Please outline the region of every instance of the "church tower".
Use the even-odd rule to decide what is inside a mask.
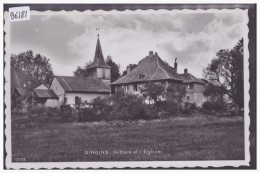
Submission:
[[[94,58],[94,60],[92,64],[88,67],[88,77],[92,77],[99,78],[108,86],[111,82],[111,67],[106,64],[104,59],[100,42],[99,35],[98,33],[98,35],[96,47]]]

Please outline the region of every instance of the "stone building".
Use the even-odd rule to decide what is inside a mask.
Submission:
[[[187,95],[182,99],[185,102],[193,103],[198,106],[202,106],[202,104],[205,100],[203,93],[205,88],[205,84],[199,79],[189,73],[186,68],[183,74],[179,74],[177,70],[178,66],[175,58],[174,68],[170,68],[158,55],[156,52],[154,55],[153,51],[150,51],[148,56],[141,60],[137,67],[132,70],[133,71],[127,70],[129,72],[124,76],[111,84],[111,86],[117,90],[120,88],[127,92],[131,92],[138,93],[145,84],[149,82],[161,83],[167,87],[171,85],[177,84],[181,84],[186,86]]]

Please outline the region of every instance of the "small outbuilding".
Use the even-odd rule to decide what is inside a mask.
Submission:
[[[33,94],[33,98],[36,102],[42,106],[51,107],[55,107],[59,106],[59,99],[57,95],[55,94],[53,90],[49,89],[34,89]]]

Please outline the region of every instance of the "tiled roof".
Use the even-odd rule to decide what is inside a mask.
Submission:
[[[49,89],[34,89],[34,93],[38,96],[36,97],[43,98],[49,98],[58,99],[58,97],[54,92],[53,90]]]
[[[105,63],[103,55],[101,46],[100,41],[98,36],[96,48],[95,52],[94,61],[88,68],[91,69],[89,68],[99,67],[108,68],[112,68]]]
[[[196,83],[205,84],[203,81],[197,78],[191,74],[189,73],[185,74],[179,74],[180,78],[183,80],[183,83]]]
[[[157,54],[149,56],[148,56],[142,60],[141,61],[137,67],[132,71],[126,75],[111,84],[112,85],[123,84],[139,82],[151,81],[164,80],[170,80],[181,81],[181,80],[178,75],[169,68],[161,59]]]
[[[26,93],[33,90],[35,88],[41,85],[41,82],[36,79],[35,79],[31,76],[27,74],[20,69],[16,67],[11,67],[11,94],[13,93],[16,88],[23,88],[25,89],[23,90],[27,90],[22,92]],[[24,83],[26,85],[24,88]]]
[[[111,92],[109,87],[104,84],[102,80],[97,78],[83,77],[75,77],[59,76],[55,76],[55,77],[61,85],[66,92],[81,92],[104,93],[109,93]]]

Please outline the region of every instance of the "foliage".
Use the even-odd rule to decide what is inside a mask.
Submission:
[[[113,106],[113,110],[109,115],[109,119],[126,120],[127,120],[148,119],[149,113],[149,109],[147,109],[143,99],[142,97],[129,93],[125,93],[122,91],[117,91],[117,93],[116,94],[112,96]]]
[[[130,64],[126,67],[129,67],[130,65],[131,71],[135,69],[138,65],[136,64]],[[126,69],[122,72],[121,77],[122,77],[126,75],[127,73],[127,69]]]
[[[17,55],[13,54],[11,56],[11,66],[17,67],[19,68],[27,74],[33,77],[46,84],[50,85],[51,81],[53,77],[53,72],[50,62],[49,64],[49,59],[44,56],[40,54],[38,54],[34,55],[32,50],[28,50],[30,51],[23,52]]]
[[[184,102],[182,106],[181,107],[180,111],[185,114],[191,114],[189,113],[196,111],[194,110],[198,110],[198,108],[196,104],[194,103]]]
[[[77,67],[76,71],[73,72],[75,77],[87,77],[88,73],[87,68],[88,70],[88,68],[92,63],[92,61],[90,61],[86,63],[83,67],[79,66]]]
[[[61,115],[64,120],[71,120],[72,118],[72,107],[71,109],[70,105],[61,105],[60,107],[60,111]]]
[[[133,94],[127,93],[122,92],[124,91],[117,91],[115,94],[106,98],[102,98],[98,97],[91,101],[90,105],[92,105],[90,107],[81,109],[81,111],[79,115],[79,121],[92,121],[113,120],[129,120],[148,119],[152,119],[156,117],[156,111],[153,111],[153,110],[150,106],[145,104],[143,98]]]
[[[215,107],[219,109],[219,110],[223,110],[224,109],[224,105],[227,105],[227,101],[225,100],[223,90],[218,86],[212,85],[214,84],[209,83],[206,87],[204,93],[203,93],[206,98],[207,96],[207,102],[209,103],[206,103],[206,108],[203,109],[209,109],[207,108],[212,107],[208,104],[210,104],[214,106],[210,109],[212,110],[216,110],[215,109],[214,105],[218,105]],[[209,105],[209,107],[207,106]]]
[[[211,62],[208,66],[203,72],[206,79],[211,83],[219,88],[224,94],[228,96],[229,100],[232,101],[235,106],[243,107],[243,39],[241,39],[238,43],[232,50],[224,49],[221,50],[217,52],[216,56]]]
[[[165,91],[165,86],[164,86],[160,83],[157,84],[153,82],[148,82],[150,83],[145,84],[144,88],[141,88],[141,92],[144,97],[149,99],[149,102],[151,99],[156,106],[156,104],[159,99],[159,97],[162,97]]]
[[[182,102],[182,98],[186,95],[186,89],[185,85],[179,84],[173,84],[168,87],[167,88],[165,95],[166,96],[166,100],[170,101],[174,101],[178,103],[181,103]]]
[[[117,64],[112,60],[112,56],[107,56],[106,63],[108,65],[111,67],[111,82],[113,82],[117,80],[120,76],[120,68],[119,64]]]
[[[221,110],[223,106],[222,104],[218,102],[216,103],[209,101],[207,101],[203,103],[202,108],[206,110],[214,110],[216,113],[217,110]]]

